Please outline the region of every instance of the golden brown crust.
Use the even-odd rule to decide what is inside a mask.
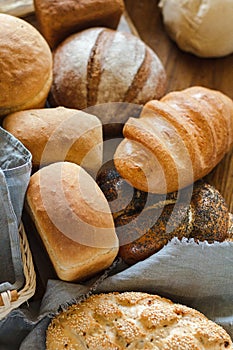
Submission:
[[[145,104],[139,119],[130,118],[125,125],[123,131],[125,138],[115,151],[114,160],[118,172],[135,187],[141,190],[156,193],[172,192],[185,187],[208,174],[219,162],[228,151],[233,143],[233,100],[218,91],[198,86],[186,89],[182,91],[172,92],[166,95],[159,101],[151,101]]]
[[[62,105],[71,108],[82,109],[97,104],[112,102],[124,102],[139,103],[143,104],[153,98],[158,98],[162,96],[165,90],[166,74],[163,66],[157,55],[150,49],[138,38],[131,34],[109,29],[102,27],[90,28],[72,35],[60,44],[54,52],[53,81],[50,97],[50,102],[52,106]],[[127,54],[131,51],[131,55]]]
[[[0,89],[1,93],[0,100],[0,115],[5,115],[20,110],[32,108],[43,108],[52,83],[52,55],[47,43],[40,33],[31,25],[25,21],[16,17],[4,14],[0,14],[0,70],[1,74]]]
[[[208,319],[198,311],[182,305],[173,303],[169,300],[158,296],[140,292],[126,292],[124,293],[113,293],[94,295],[90,297],[85,301],[80,304],[69,307],[67,311],[63,312],[53,319],[49,326],[47,331],[46,350],[74,349],[107,350],[113,349],[118,350],[152,349],[157,350],[191,350],[206,349],[210,350],[219,349],[232,349],[232,342],[229,336],[224,329]]]
[[[40,29],[49,44],[52,48],[56,47],[60,42],[73,33],[90,27],[101,26],[116,29],[124,9],[124,4],[123,0],[96,0],[92,1],[88,0],[83,0],[79,1],[73,0],[35,0],[34,2],[37,19],[39,23]]]
[[[3,123],[3,127],[17,138],[28,148],[32,155],[32,162],[34,167],[36,167],[59,161],[68,161],[81,165],[90,172],[96,172],[102,164],[102,125],[98,118],[93,115],[77,110],[60,107],[56,108],[36,109],[18,112],[11,114],[4,118]]]
[[[29,211],[57,273],[58,277],[67,281],[84,279],[89,277],[109,266],[113,261],[117,254],[118,250],[118,240],[115,232],[113,220],[106,200],[103,194],[92,178],[79,166],[73,163],[65,162],[58,162],[45,167],[38,171],[31,177],[26,198]]]

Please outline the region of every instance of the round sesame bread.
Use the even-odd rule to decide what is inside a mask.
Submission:
[[[47,330],[46,346],[47,350],[73,349],[118,350],[129,349],[136,350],[136,349],[177,350],[232,349],[232,342],[230,337],[222,327],[209,320],[201,313],[191,308],[178,304],[176,304],[169,300],[158,296],[140,292],[130,292],[101,294],[93,295],[86,300],[79,304],[71,306],[53,319]]]

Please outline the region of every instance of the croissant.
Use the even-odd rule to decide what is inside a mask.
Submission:
[[[146,103],[143,108],[139,118],[129,118],[123,129],[124,138],[116,149],[114,156],[114,162],[117,170],[123,178],[130,182],[133,187],[143,191],[162,194],[176,191],[189,185],[207,175],[220,161],[230,149],[233,143],[233,101],[227,96],[219,91],[198,86],[194,86],[181,91],[170,92],[160,100],[153,100]]]

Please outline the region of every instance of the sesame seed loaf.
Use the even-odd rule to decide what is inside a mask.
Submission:
[[[90,297],[85,301],[80,304],[74,305],[54,318],[47,329],[46,346],[47,350],[75,349],[116,350],[120,350],[127,349],[131,350],[142,349],[147,350],[151,349],[160,350],[203,350],[232,349],[232,342],[229,336],[224,329],[215,323],[209,320],[201,313],[193,309],[180,304],[176,304],[169,300],[158,296],[140,292],[126,292],[122,293],[113,293],[94,295]]]

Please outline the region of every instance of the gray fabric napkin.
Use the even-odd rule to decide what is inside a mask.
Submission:
[[[157,294],[165,297],[169,297],[172,301],[182,303],[195,308],[204,313],[207,317],[221,325],[233,336],[233,242],[228,242],[209,244],[205,242],[197,244],[192,240],[188,241],[184,239],[180,242],[176,237],[161,250],[149,258],[130,267],[123,266],[118,265],[115,270],[111,270],[111,275],[101,282],[96,289],[94,293],[117,291],[142,291]],[[45,350],[45,343],[46,329],[50,321],[50,317],[57,313],[61,304],[63,309],[84,294],[88,292],[90,286],[64,282],[56,280],[49,280],[46,292],[42,301],[38,317],[32,326],[32,330],[25,339],[21,342],[20,350],[40,349]],[[1,326],[0,328],[0,340],[1,338]]]
[[[25,192],[29,182],[31,171],[31,153],[18,140],[5,130],[0,127],[0,227],[1,231],[0,256],[0,292],[13,289],[18,289],[22,287],[24,283],[24,278],[19,239],[18,228],[21,218],[24,201]]]

